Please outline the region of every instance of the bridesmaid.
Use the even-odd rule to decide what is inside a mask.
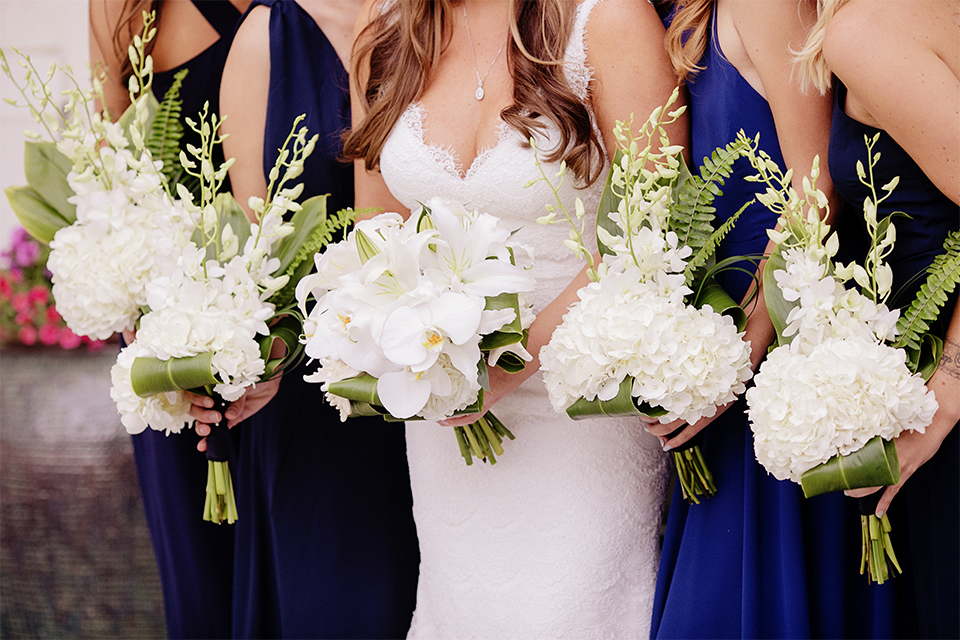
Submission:
[[[170,437],[149,429],[132,437],[139,486],[162,584],[167,630],[169,637],[230,638],[231,626],[234,530],[230,527],[216,527],[202,520],[207,470],[206,457],[197,451],[198,436],[189,431]],[[237,22],[250,0],[169,0],[125,0],[90,0],[90,48],[92,65],[101,64],[108,75],[104,88],[105,107],[114,120],[130,105],[126,81],[131,72],[126,51],[133,37],[142,31],[141,11],[156,10],[158,33],[151,49],[155,65],[153,92],[160,101],[182,68],[190,69],[181,87],[182,114],[196,117],[206,101],[215,113],[219,99],[220,78]],[[188,129],[180,145],[199,144],[199,137]],[[235,445],[240,432],[232,433]]]
[[[238,509],[233,636],[308,638],[403,637],[409,626],[415,601],[419,559],[402,424],[387,424],[378,418],[353,419],[341,425],[338,412],[325,401],[319,384],[304,383],[305,366],[285,373],[276,397],[244,424],[237,470]],[[359,3],[340,0],[255,0],[239,28],[224,71],[221,95],[226,155],[237,159],[230,172],[236,198],[245,207],[249,196],[266,196],[268,174],[296,116],[306,114],[302,125],[320,136],[315,153],[305,162],[303,198],[329,193],[328,212],[353,205],[352,165],[340,162],[340,133],[349,125],[348,60]],[[209,422],[220,414],[196,408],[197,417]],[[239,418],[253,409],[247,405]],[[197,431],[209,433],[205,424]]]
[[[831,72],[837,76],[836,99],[830,142],[830,171],[843,198],[859,207],[867,193],[856,174],[856,161],[868,162],[863,136],[881,135],[873,153],[881,153],[875,172],[878,186],[899,175],[901,181],[890,198],[879,206],[879,218],[901,210],[911,217],[896,220],[897,242],[888,260],[895,274],[890,307],[904,307],[913,299],[923,279],[915,280],[940,252],[946,235],[960,226],[960,1],[891,0],[881,3],[859,0],[820,0],[820,18],[801,57],[804,72],[823,93],[831,87]],[[960,418],[960,317],[956,291],[941,311],[935,330],[945,343],[939,368],[926,385],[935,393],[940,406],[932,425],[922,434],[907,431],[895,440],[901,467],[901,482],[884,490],[876,511],[906,518],[906,531],[894,530],[894,543],[906,573],[900,580],[913,587],[898,602],[909,616],[915,611],[919,638],[960,638],[960,576],[960,484],[957,422]],[[850,493],[858,497],[876,490],[870,489]],[[909,544],[898,543],[906,533]],[[862,222],[862,211],[853,216]]]
[[[860,550],[857,506],[838,493],[805,500],[797,484],[776,481],[757,463],[742,398],[713,419],[702,420],[666,442],[666,448],[678,446],[703,429],[702,450],[719,486],[716,497],[688,507],[678,490],[674,493],[666,528],[654,606],[652,630],[653,638],[804,637],[869,637],[890,635],[892,622],[882,599],[891,595],[889,585],[871,591],[857,571]],[[838,201],[825,169],[831,108],[830,96],[804,95],[795,76],[791,50],[802,46],[808,26],[815,22],[815,3],[803,0],[680,0],[674,3],[666,43],[679,78],[687,82],[691,117],[692,161],[698,164],[716,148],[731,142],[742,128],[749,137],[760,133],[760,146],[781,166],[795,168],[794,184],[798,189],[816,154],[821,158],[820,188],[829,195],[834,212]],[[776,226],[776,216],[757,202],[748,208],[719,248],[718,261],[731,255],[760,254],[768,248],[767,230]],[[755,195],[757,186],[742,179],[753,172],[747,159],[739,159],[715,203],[720,222],[730,216]],[[753,365],[757,367],[775,335],[761,298],[749,319],[746,336],[753,346]],[[754,284],[748,273],[728,272],[722,283],[733,297],[743,297]],[[679,425],[653,425],[649,431],[664,438]]]

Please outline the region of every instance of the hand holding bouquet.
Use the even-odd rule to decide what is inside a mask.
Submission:
[[[893,439],[904,430],[924,431],[937,409],[937,402],[923,382],[934,372],[943,345],[925,330],[960,275],[960,234],[951,234],[946,253],[931,266],[928,279],[918,298],[902,317],[885,306],[893,281],[891,267],[884,262],[896,239],[892,216],[877,221],[877,206],[896,188],[896,180],[882,187],[883,196],[878,195],[873,183],[873,140],[867,140],[870,167],[858,166],[858,174],[873,195],[864,202],[865,218],[872,245],[862,265],[834,263],[840,240],[819,215],[827,200],[816,188],[818,169],[816,162],[802,197],[789,187],[791,181],[762,153],[748,152],[758,173],[754,180],[766,182],[768,189],[759,199],[780,215],[780,230],[769,233],[778,246],[765,267],[765,300],[778,335],[775,348],[761,366],[747,397],[757,459],[774,477],[800,483],[807,497],[838,490],[898,483],[899,467]],[[887,559],[900,571],[889,536],[890,524],[885,513],[880,520],[874,515],[875,502],[862,509],[863,559],[869,578],[882,584],[889,574]],[[847,289],[844,285],[854,283],[860,287]]]
[[[680,419],[692,424],[702,417],[715,415],[718,406],[733,401],[751,375],[750,348],[728,310],[741,319],[738,307],[712,279],[720,267],[711,258],[719,242],[733,224],[736,216],[714,231],[710,203],[743,148],[742,142],[718,150],[704,163],[699,176],[691,176],[682,164],[681,147],[670,144],[663,126],[677,119],[684,109],[666,112],[677,98],[676,90],[667,105],[654,111],[635,138],[629,123],[618,122],[615,132],[620,149],[609,176],[597,221],[597,235],[603,258],[597,268],[583,240],[584,209],[578,200],[576,215],[580,225],[563,209],[572,229],[568,245],[591,264],[588,271],[594,281],[579,291],[579,301],[573,305],[541,354],[541,364],[553,407],[576,419],[606,415],[645,415],[658,418],[665,424]],[[697,445],[673,453],[684,495],[689,501],[698,502],[698,495],[712,496],[717,491]],[[556,210],[550,207],[541,223],[554,223]]]
[[[385,213],[358,223],[345,239],[316,256],[317,274],[304,279],[296,290],[305,319],[305,353],[321,365],[307,380],[322,383],[328,401],[340,410],[341,416],[382,414],[392,419],[440,420],[456,414],[481,413],[488,366],[500,366],[509,372],[519,371],[529,356],[523,348],[526,330],[532,321],[531,305],[524,299],[535,283],[527,271],[533,260],[529,250],[515,242],[495,217],[435,198],[406,221],[397,213]],[[475,424],[454,428],[464,459],[469,466],[475,457],[495,464],[503,437],[514,438],[507,428],[488,412]],[[306,307],[311,296],[317,300],[308,313]]]

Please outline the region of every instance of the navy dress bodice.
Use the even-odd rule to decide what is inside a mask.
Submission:
[[[303,375],[316,367],[305,364],[284,374],[277,396],[244,425],[238,469],[237,500],[242,519],[237,524],[234,617],[234,637],[343,638],[402,638],[408,630],[415,602],[419,557],[402,423],[387,424],[378,418],[353,418],[342,424],[337,411],[326,402],[319,384],[304,382]],[[265,176],[270,170],[296,116],[304,114],[309,136],[320,134],[316,149],[306,162],[302,178],[305,197],[328,193],[327,208],[332,212],[353,204],[352,166],[339,160],[341,132],[350,124],[348,77],[335,51],[316,22],[293,0],[258,0],[251,7],[263,5],[270,9],[270,78],[263,162]]]
[[[872,152],[881,154],[874,171],[877,188],[899,175],[900,181],[890,197],[878,206],[878,219],[899,211],[910,216],[895,218],[896,242],[887,260],[894,272],[894,282],[888,306],[899,309],[908,306],[924,281],[924,272],[938,254],[943,253],[943,243],[948,233],[960,229],[960,207],[939,191],[905,150],[887,133],[853,119],[843,112],[845,89],[839,86],[831,130],[829,168],[839,193],[850,205],[850,220],[841,230],[840,242],[863,250],[867,243],[862,204],[869,192],[857,177],[856,164],[859,159],[867,167],[867,149],[864,137],[880,136]],[[935,454],[906,481],[891,505],[889,515],[906,525],[895,531],[894,545],[906,574],[900,578],[906,587],[897,602],[903,616],[916,619],[917,628],[908,631],[922,638],[960,638],[960,473],[960,425],[956,425]],[[932,332],[943,338],[957,302],[956,290],[941,310],[936,322],[931,324]],[[862,261],[863,253],[853,257]],[[908,540],[906,547],[900,541]]]
[[[886,608],[891,585],[869,587],[858,571],[860,547],[860,520],[855,502],[836,492],[805,500],[798,485],[773,478],[756,460],[743,397],[704,430],[701,449],[719,490],[716,496],[697,505],[686,505],[677,486],[671,501],[660,562],[651,631],[652,638],[751,638],[888,637],[893,621]],[[751,138],[759,133],[760,148],[785,169],[775,122],[768,103],[723,56],[713,25],[708,47],[699,65],[704,68],[688,82],[693,163],[699,165],[713,150],[734,140],[741,129]],[[762,255],[768,243],[767,230],[776,226],[777,216],[756,201],[748,207],[718,249],[718,260],[735,255]],[[734,214],[761,189],[743,177],[755,173],[746,158],[738,159],[715,202],[718,224]],[[719,279],[734,299],[742,299],[752,281],[749,273],[725,272]]]
[[[234,541],[234,528],[226,525],[219,527],[202,520],[207,472],[206,456],[196,449],[199,438],[192,429],[169,437],[163,433],[149,429],[132,437],[139,487],[160,575],[168,637],[173,638],[231,638]],[[172,69],[155,73],[152,89],[158,100],[162,100],[177,72],[184,68],[190,69],[181,88],[182,114],[196,119],[205,102],[209,102],[211,113],[218,113],[220,80],[240,12],[227,0],[194,0],[194,5],[221,36],[216,42],[195,57]],[[198,135],[185,126],[181,147],[200,143]],[[176,24],[165,22],[161,11],[158,30],[178,28]],[[240,429],[236,428],[229,432],[234,450],[239,440]]]

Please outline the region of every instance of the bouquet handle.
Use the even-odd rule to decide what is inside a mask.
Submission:
[[[699,504],[699,495],[708,498],[713,497],[717,491],[712,474],[707,465],[699,445],[700,439],[698,435],[670,452],[675,464],[684,499],[690,504]],[[667,442],[677,436],[689,425],[684,424],[665,437]]]
[[[231,404],[218,397],[214,397],[214,410],[220,412],[222,419],[218,424],[211,424],[211,432],[206,441],[206,457],[208,461],[208,472],[204,513],[204,520],[221,524],[225,519],[229,525],[237,521],[237,512],[229,465],[231,446],[225,411]]]
[[[861,576],[866,570],[868,577],[868,582],[876,582],[882,584],[893,575],[900,575],[902,571],[893,549],[890,536],[891,526],[886,512],[880,519],[874,514],[884,491],[882,487],[881,489],[858,500],[861,516],[862,538],[862,553],[860,569]]]

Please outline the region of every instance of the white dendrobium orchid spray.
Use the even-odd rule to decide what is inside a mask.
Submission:
[[[815,187],[819,171],[816,160],[809,180],[804,177],[802,197],[791,185],[791,173],[783,174],[767,156],[751,147],[747,155],[758,173],[752,180],[768,185],[760,200],[780,217],[778,230],[768,233],[778,246],[765,267],[765,301],[778,336],[774,348],[755,375],[755,386],[746,394],[757,459],[774,477],[800,483],[807,497],[833,491],[898,483],[899,467],[893,439],[904,430],[925,431],[938,407],[934,394],[927,389],[924,381],[934,372],[939,356],[926,358],[922,351],[933,342],[924,342],[925,323],[917,323],[917,318],[934,319],[939,306],[930,288],[946,281],[937,271],[944,261],[935,262],[920,297],[903,316],[884,305],[892,285],[892,270],[884,261],[895,241],[895,228],[890,216],[878,223],[876,208],[896,188],[896,180],[882,187],[884,195],[879,197],[873,183],[873,168],[879,158],[871,153],[877,138],[866,140],[870,167],[857,166],[860,179],[873,195],[865,201],[865,221],[871,244],[863,264],[834,262],[841,241],[825,221],[828,213],[826,196]],[[889,577],[888,558],[896,572],[901,571],[890,543],[890,520],[873,515],[880,492],[861,500],[864,560],[869,579],[881,583]],[[943,260],[959,261],[956,237]]]
[[[511,241],[511,233],[492,215],[468,210],[461,204],[434,198],[406,221],[397,213],[385,213],[357,223],[346,239],[316,256],[317,273],[300,281],[296,294],[306,318],[304,326],[305,353],[319,363],[319,369],[305,379],[322,384],[328,400],[339,409],[343,420],[354,414],[380,413],[391,419],[441,420],[455,414],[481,412],[487,366],[498,366],[517,372],[530,357],[521,346],[533,317],[527,297],[535,283],[528,271],[533,259],[528,249]],[[478,423],[454,429],[467,465],[476,457],[495,464],[503,438],[514,436],[488,412]],[[310,299],[316,299],[308,314],[306,309]]]
[[[666,112],[678,97],[676,91],[667,104],[654,111],[635,138],[630,123],[618,122],[615,131],[620,151],[613,165],[598,215],[597,234],[603,259],[596,265],[583,240],[584,207],[578,202],[574,218],[559,205],[571,227],[570,249],[587,260],[593,281],[578,292],[579,300],[572,306],[540,354],[541,367],[553,407],[575,418],[644,414],[658,417],[663,424],[680,418],[691,424],[737,398],[751,375],[750,348],[733,318],[722,312],[739,307],[712,281],[717,269],[711,254],[736,217],[714,232],[708,207],[717,188],[744,147],[743,143],[716,150],[697,176],[690,176],[682,165],[681,146],[671,145],[663,126],[676,120],[684,109]],[[717,489],[696,444],[673,453],[686,499],[698,503],[698,495],[712,496]],[[542,223],[556,223],[556,206],[550,205]]]

